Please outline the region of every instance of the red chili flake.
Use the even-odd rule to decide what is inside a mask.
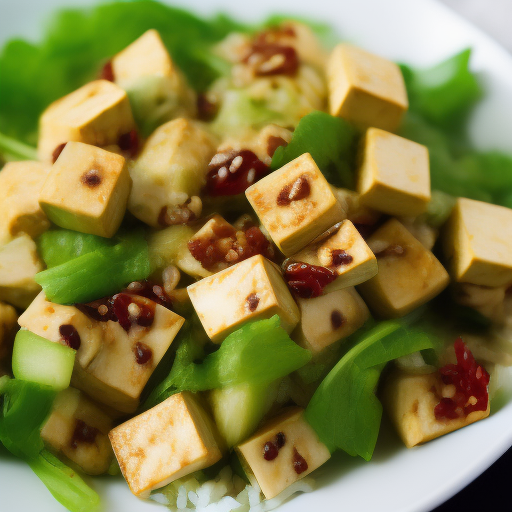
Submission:
[[[334,330],[338,329],[342,326],[345,321],[345,319],[341,313],[341,312],[337,310],[333,310],[331,313],[331,324]]]
[[[219,106],[217,102],[213,102],[203,93],[197,95],[197,107],[198,117],[200,120],[208,122],[213,120],[217,114],[219,109]]]
[[[302,262],[294,262],[285,266],[284,275],[288,285],[296,295],[302,298],[312,298],[320,296],[324,288],[336,279],[336,273],[329,269],[324,267],[312,265]]]
[[[287,185],[281,190],[277,198],[277,206],[287,206],[293,202],[307,198],[310,194],[311,190],[310,186],[309,181],[306,175],[300,175],[294,182]]]
[[[67,346],[75,350],[79,349],[81,345],[81,340],[80,336],[78,332],[74,326],[69,324],[59,326],[59,332],[61,337]]]
[[[253,312],[257,309],[260,299],[257,294],[253,293],[252,293],[247,296],[246,300],[247,306],[248,304],[249,311]]]
[[[286,442],[286,438],[284,433],[282,432],[278,432],[276,435],[276,439],[275,443],[278,449],[280,449],[284,446]]]
[[[75,419],[75,428],[71,440],[71,447],[75,449],[77,448],[78,444],[82,443],[85,444],[91,444],[95,442],[96,436],[101,433],[97,428],[89,426],[83,421],[79,419]]]
[[[136,361],[139,365],[143,365],[147,363],[151,360],[152,356],[152,351],[150,347],[145,344],[141,342],[136,342],[134,349]]]
[[[85,172],[84,172],[80,179],[81,183],[86,186],[90,188],[95,188],[101,184],[102,180],[101,174],[100,174],[99,170],[95,169],[91,169]]]
[[[344,250],[337,250],[337,249],[332,251],[331,255],[332,259],[332,264],[333,266],[337,266],[348,265],[353,262],[353,257],[348,253]]]
[[[68,142],[66,142],[58,145],[54,150],[52,154],[52,163],[55,163],[58,158],[62,152],[67,143]]]
[[[206,192],[212,196],[227,196],[241,194],[250,186],[265,176],[270,172],[270,168],[264,163],[250,150],[243,150],[227,154],[219,154],[215,155],[210,163],[207,177]]]
[[[113,82],[115,81],[114,71],[113,70],[112,61],[110,60],[105,63],[100,73],[100,79],[107,80]]]
[[[265,460],[270,461],[274,460],[278,455],[279,451],[278,447],[271,441],[267,441],[269,442],[266,442],[263,448],[263,456]]]
[[[297,474],[301,474],[307,470],[308,466],[307,462],[302,455],[300,455],[295,447],[294,448],[293,463],[293,467],[295,471]]]
[[[144,327],[148,327],[151,326],[154,320],[155,310],[155,303],[151,300],[140,297],[133,296],[125,293],[119,293],[112,298],[112,306],[113,312],[121,326],[127,333],[134,324]],[[135,314],[129,310],[136,310]]]
[[[488,386],[490,377],[487,371],[480,365],[475,360],[471,352],[464,343],[461,338],[458,338],[454,345],[457,362],[456,364],[448,364],[439,369],[439,374],[444,385],[453,385],[456,391],[454,396],[450,398],[441,398],[434,411],[437,420],[448,419],[456,419],[462,416],[466,416],[474,411],[486,411],[488,404]]]
[[[134,158],[137,154],[139,150],[140,146],[140,141],[139,136],[137,130],[131,130],[131,131],[120,136],[118,140],[118,145],[122,151],[128,152],[131,158]]]
[[[149,280],[143,280],[141,281],[136,281],[129,284],[128,287],[123,290],[123,293],[131,295],[135,295],[145,297],[169,309],[172,309],[172,301],[165,291],[163,287]]]

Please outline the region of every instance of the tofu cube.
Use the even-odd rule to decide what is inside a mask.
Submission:
[[[360,195],[361,203],[376,210],[392,215],[416,216],[426,211],[431,196],[430,187],[430,177],[428,149],[422,145],[376,128],[370,128],[367,132],[365,137],[363,158],[358,177],[357,189]]]
[[[434,255],[428,250],[396,219],[391,219],[374,233],[367,241],[369,246],[377,257],[378,267],[378,275],[358,286],[358,290],[372,311],[383,318],[401,317],[430,300],[441,292],[449,283],[448,273]]]
[[[324,288],[324,294],[332,291],[357,285],[377,275],[378,267],[376,258],[359,232],[351,221],[346,220],[336,225],[305,248],[291,257],[292,260],[328,268],[335,272],[338,276],[335,280]]]
[[[354,288],[346,288],[331,292],[321,296],[309,299],[297,299],[301,315],[301,320],[292,336],[298,344],[316,354],[340,340],[349,336],[361,327],[371,317],[366,305]]]
[[[215,153],[217,144],[213,137],[197,123],[180,117],[157,128],[147,141],[139,156],[130,168],[133,185],[128,205],[130,212],[148,225],[161,228],[165,223],[161,220],[166,210],[185,204],[190,197],[198,195],[206,183],[209,162]]]
[[[221,459],[222,453],[217,443],[211,420],[190,392],[183,392],[173,395],[160,404],[116,427],[109,434],[110,440],[122,472],[132,492],[142,498],[147,498],[151,491],[165,486],[169,483],[191,473],[208,467]]]
[[[135,128],[135,124],[126,92],[114,83],[104,80],[90,82],[77,90],[51,104],[43,113],[40,119],[38,150],[39,160],[51,162],[54,150],[60,145],[67,142],[75,141],[98,146],[105,146],[117,143],[120,136],[129,132]]]
[[[9,358],[11,352],[15,334],[17,330],[17,324],[18,316],[14,307],[8,304],[0,302],[0,362],[4,359]]]
[[[206,332],[213,342],[220,343],[229,334],[237,329],[245,322],[270,318],[277,313],[280,317],[282,327],[290,333],[299,321],[299,311],[277,265],[260,255],[256,255],[235,265],[191,285],[187,289],[192,303]]]
[[[441,401],[443,384],[438,373],[414,374],[396,370],[393,374],[389,376],[384,386],[383,395],[384,404],[388,414],[397,429],[400,436],[405,444],[409,448],[436,438],[487,417],[490,412],[489,404],[486,411],[474,411],[465,417],[455,419],[437,420],[434,410],[436,405]]]
[[[53,166],[44,184],[39,197],[39,203],[49,219],[60,227],[110,238],[117,232],[124,216],[131,186],[131,180],[124,157],[81,142],[68,142]]]
[[[444,248],[451,275],[456,281],[478,285],[494,287],[508,285],[512,282],[512,209],[483,202],[459,197],[453,210],[444,239]]]
[[[50,224],[39,204],[39,195],[44,182],[51,168],[50,164],[28,161],[8,162],[0,172],[0,244],[6,244],[22,232],[34,238],[38,236],[49,228]]]
[[[297,407],[293,407],[267,423],[261,428],[249,439],[236,447],[236,451],[241,457],[242,466],[255,477],[266,499],[270,499],[276,496],[289,486],[310,473],[326,462],[331,457],[328,449],[319,439],[316,433],[304,418],[303,409]],[[277,456],[272,460],[265,460],[264,455],[264,449],[267,443],[272,444],[277,451]]]
[[[331,226],[343,219],[341,206],[336,199],[328,183],[309,153],[305,153],[280,169],[273,172],[250,187],[246,191],[246,195],[260,220],[278,247],[285,255],[290,256],[301,249]]]
[[[41,431],[41,437],[47,447],[53,451],[63,455],[82,469],[86,474],[95,475],[106,473],[113,458],[113,453],[108,434],[113,426],[113,420],[97,405],[92,402],[81,392],[72,388],[67,388],[59,393],[54,401],[50,415],[44,424]]]
[[[35,242],[25,233],[3,246],[0,246],[0,301],[4,301],[17,307],[25,309],[40,291],[41,287],[34,281],[34,275],[43,269],[43,265],[38,255]]]
[[[327,67],[330,113],[335,116],[339,116],[363,127],[375,127],[394,132],[398,127],[404,114],[408,108],[408,100],[405,84],[399,67],[395,63],[351,45],[342,43],[335,47],[330,56]]]

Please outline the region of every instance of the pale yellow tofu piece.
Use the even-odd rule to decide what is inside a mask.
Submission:
[[[150,136],[138,157],[129,169],[133,184],[128,206],[132,214],[150,226],[161,227],[161,215],[163,209],[176,207],[185,204],[188,199],[199,194],[206,183],[209,162],[215,153],[217,144],[213,137],[197,123],[183,118],[179,118],[162,125]]]
[[[371,127],[366,133],[365,137],[362,163],[359,170],[357,189],[360,195],[361,203],[376,210],[392,215],[416,216],[426,211],[431,196],[430,187],[429,151],[425,146],[382,130]]]
[[[16,332],[18,315],[14,307],[8,304],[0,302],[0,361],[8,357],[12,348],[15,332]]]
[[[456,281],[479,285],[495,287],[510,284],[512,280],[512,209],[483,202],[464,198],[458,198],[450,219],[444,240],[444,248],[451,274]]]
[[[23,234],[4,246],[0,246],[0,301],[4,301],[17,307],[25,309],[39,292],[41,288],[34,280],[34,275],[44,268],[42,263],[38,256],[36,244],[28,235]]]
[[[39,204],[39,194],[45,180],[51,168],[48,164],[32,161],[8,162],[0,171],[0,244],[5,244],[21,233],[25,233],[34,238],[38,236],[49,228],[50,224]]]
[[[398,127],[404,114],[408,108],[408,100],[404,80],[398,65],[384,58],[370,53],[352,45],[342,43],[335,47],[330,56],[327,66],[327,71],[329,95],[329,110],[332,115],[341,117],[363,127],[373,126],[394,132]]]
[[[473,411],[469,415],[452,420],[448,419],[436,420],[434,409],[441,399],[443,390],[443,384],[438,373],[412,374],[397,370],[389,376],[384,386],[383,395],[385,407],[389,416],[397,429],[400,436],[405,444],[409,448],[436,438],[487,417],[490,412],[490,406],[484,411]]]
[[[129,132],[135,128],[135,124],[126,92],[114,83],[104,80],[98,80],[89,83],[77,90],[51,104],[43,113],[40,119],[39,131],[38,154],[40,160],[51,162],[54,150],[60,145],[67,142],[74,141],[100,146],[116,144],[120,136]]]
[[[122,472],[132,492],[142,498],[148,497],[151,491],[163,487],[169,483],[193,472],[208,467],[221,459],[223,453],[217,443],[213,425],[210,419],[194,397],[190,392],[183,392],[171,396],[162,403],[114,428],[109,435],[112,446]]]
[[[309,153],[306,153],[265,177],[246,190],[246,196],[266,229],[275,243],[285,255],[290,256],[301,249],[331,226],[343,219],[341,206],[336,199],[327,181]]]
[[[369,246],[377,257],[378,267],[378,275],[358,286],[358,290],[372,311],[378,315],[386,318],[403,316],[438,295],[449,284],[449,277],[447,272],[431,251],[426,249],[397,219],[391,219],[374,233],[367,241]]]
[[[270,499],[276,496],[290,485],[309,474],[327,461],[330,457],[330,453],[327,447],[321,442],[313,429],[304,418],[303,409],[294,406],[264,425],[249,439],[236,447],[236,451],[241,457],[242,466],[255,477],[266,499]],[[265,444],[270,443],[276,444],[278,437],[285,443],[279,448],[277,456],[272,460],[267,460],[263,457]]]
[[[41,438],[49,449],[63,455],[83,470],[86,474],[95,475],[106,473],[113,459],[113,453],[108,434],[113,426],[113,420],[97,405],[90,400],[80,391],[70,387],[60,392],[55,399],[50,415],[44,424],[41,431]]]
[[[354,288],[346,288],[338,290],[311,299],[297,299],[301,316],[300,322],[292,336],[296,342],[316,354],[340,340],[349,336],[362,326],[369,319],[370,314],[366,305]]]
[[[213,342],[219,343],[229,334],[237,329],[245,322],[270,318],[277,313],[281,320],[281,326],[290,333],[299,321],[299,310],[290,293],[278,267],[261,255],[256,255],[222,271],[205,278],[191,285],[187,289],[192,303],[206,332]]]
[[[124,216],[131,187],[131,180],[124,157],[81,142],[69,142],[65,147],[52,168],[40,192],[39,203],[49,219],[60,227],[110,238],[117,232]]]
[[[377,261],[375,256],[351,221],[346,220],[339,223],[290,258],[295,261],[328,268],[335,272],[338,277],[331,283],[324,288],[324,294],[332,291],[357,285],[375,276],[378,270]]]

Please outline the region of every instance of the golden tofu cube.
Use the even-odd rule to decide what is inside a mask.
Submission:
[[[430,177],[428,148],[422,145],[376,128],[370,128],[365,136],[363,160],[359,172],[357,188],[360,195],[361,203],[376,210],[392,215],[416,216],[426,211],[431,196],[430,189]]]
[[[309,474],[327,461],[331,457],[328,449],[319,439],[316,433],[304,418],[303,409],[297,407],[293,407],[270,421],[261,428],[249,439],[236,447],[236,451],[241,457],[242,466],[255,477],[266,499],[270,499],[276,496],[293,483]],[[271,444],[277,453],[273,460],[264,459],[264,447]]]
[[[327,68],[330,113],[335,116],[339,116],[363,127],[375,127],[394,132],[398,127],[404,114],[408,108],[408,99],[404,81],[399,67],[395,63],[351,45],[342,43],[335,47],[328,61]]]
[[[208,467],[221,459],[222,453],[217,443],[213,425],[210,419],[194,397],[190,392],[183,392],[171,396],[162,403],[116,427],[109,434],[110,440],[122,472],[132,492],[142,498],[148,497],[151,491],[163,487],[169,483],[191,473]]]
[[[110,238],[117,232],[124,216],[131,186],[131,181],[124,157],[93,146],[77,142],[68,142],[53,166],[44,184],[39,197],[39,202],[49,219],[60,227]]]
[[[444,249],[448,260],[448,264],[452,277],[457,281],[486,286],[494,287],[511,284],[512,278],[512,209],[483,202],[459,197],[452,212],[444,240]]]
[[[292,260],[329,268],[339,276],[331,283],[324,288],[324,294],[332,291],[357,285],[371,278],[377,274],[378,268],[376,257],[351,221],[346,220],[336,225],[305,248],[291,257]]]
[[[130,168],[133,185],[128,207],[132,214],[150,226],[162,228],[162,211],[185,204],[190,197],[198,195],[206,183],[206,176],[208,172],[208,165],[216,150],[216,142],[212,136],[197,123],[183,118],[179,118],[162,125],[150,136],[138,157]]]
[[[290,256],[301,249],[331,226],[343,219],[341,206],[336,199],[327,181],[309,153],[305,153],[280,169],[273,172],[250,187],[246,191],[246,195],[259,218],[275,243],[285,255]]]
[[[220,343],[229,334],[237,329],[245,322],[270,318],[277,313],[280,317],[282,327],[290,333],[299,321],[299,310],[291,295],[278,267],[261,255],[256,255],[233,266],[190,285],[187,289],[192,303],[206,332],[213,342]]]
[[[349,336],[361,327],[369,319],[370,315],[368,308],[354,288],[345,288],[328,293],[318,297],[307,299],[297,299],[301,315],[301,320],[292,336],[298,344],[316,354],[338,341]]]
[[[135,128],[135,124],[126,92],[114,83],[104,80],[97,80],[89,83],[77,90],[51,104],[43,113],[40,119],[38,151],[39,160],[51,162],[53,153],[58,146],[71,141],[75,141],[98,146],[105,146],[117,143],[120,136],[129,132]]]
[[[440,402],[443,384],[437,372],[424,374],[412,374],[396,370],[386,381],[383,394],[384,404],[388,414],[397,429],[400,436],[405,444],[409,448],[436,438],[487,417],[490,412],[489,404],[486,411],[474,411],[463,418],[437,420],[434,410],[436,405]]]
[[[24,233],[34,238],[38,236],[49,228],[50,224],[39,204],[39,195],[44,182],[51,168],[50,164],[28,161],[8,162],[0,172],[0,244],[7,243],[19,234]]]
[[[371,279],[359,285],[358,289],[371,310],[381,317],[399,317],[404,315],[430,300],[441,292],[449,284],[449,277],[447,272],[431,251],[426,249],[397,219],[391,219],[374,233],[367,241],[369,246],[377,257],[378,267],[378,274]]]
[[[8,304],[0,302],[0,361],[1,361],[9,356],[12,349],[14,338],[17,328],[17,324],[18,316],[14,307]]]
[[[28,235],[23,234],[5,245],[0,247],[0,301],[4,301],[17,307],[25,309],[40,291],[41,287],[34,281],[35,274],[44,269],[43,265],[38,255],[36,244]]]
[[[52,406],[52,410],[41,431],[41,437],[48,448],[63,455],[80,467],[86,474],[95,475],[106,473],[113,458],[113,453],[108,434],[113,426],[113,420],[97,405],[92,402],[78,390],[71,388],[67,388],[58,394]]]

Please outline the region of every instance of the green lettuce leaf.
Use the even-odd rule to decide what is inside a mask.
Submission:
[[[331,184],[347,188],[354,188],[354,149],[356,137],[356,131],[344,120],[319,111],[315,111],[303,117],[294,131],[291,142],[286,147],[279,147],[272,158],[271,167],[274,170],[279,168],[305,153],[310,153],[312,157],[326,178]]]
[[[417,351],[433,348],[433,342],[425,333],[405,327],[399,321],[380,322],[376,327],[361,335],[354,347],[346,353],[321,383],[309,403],[305,413],[307,420],[317,433],[320,439],[332,451],[341,449],[353,456],[358,455],[367,460],[371,459],[377,439],[382,415],[382,406],[375,393],[376,387],[381,373],[387,362]]]

